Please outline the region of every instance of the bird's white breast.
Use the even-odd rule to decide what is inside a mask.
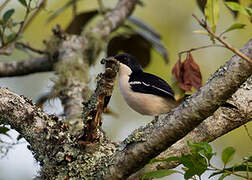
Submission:
[[[137,92],[134,92],[130,87],[129,80],[129,76],[132,72],[129,67],[125,65],[120,63],[119,74],[119,86],[121,93],[125,100],[128,105],[133,109],[141,114],[146,115],[156,115],[168,112],[169,111],[174,107],[174,102],[170,102],[174,100],[171,100],[162,97],[150,94],[146,94]]]

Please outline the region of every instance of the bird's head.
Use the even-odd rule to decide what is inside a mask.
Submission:
[[[119,69],[121,70],[128,71],[130,72],[128,73],[136,72],[134,73],[138,72],[142,72],[142,68],[140,64],[138,62],[135,57],[129,54],[125,53],[122,54],[120,54],[113,57],[118,61],[119,61],[120,65]]]

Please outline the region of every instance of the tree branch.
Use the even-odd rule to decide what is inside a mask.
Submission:
[[[41,72],[52,71],[53,69],[53,64],[54,62],[50,60],[47,56],[41,56],[43,57],[32,58],[27,60],[21,61],[16,61],[4,63],[0,63],[0,77],[5,77],[20,76],[27,75],[32,73]]]
[[[11,127],[20,133],[30,144],[34,149],[38,152],[42,151],[46,145],[46,142],[44,141],[45,137],[43,136],[44,130],[46,127],[47,121],[52,120],[49,116],[42,112],[42,110],[34,105],[31,100],[23,96],[20,96],[12,92],[5,88],[0,88],[0,124],[6,124],[11,125]]]
[[[252,59],[248,57],[241,52],[237,49],[233,47],[225,41],[221,37],[216,35],[208,26],[206,22],[207,21],[202,20],[202,22],[195,14],[191,15],[194,17],[203,28],[207,30],[207,31],[212,37],[216,39],[223,44],[226,48],[230,50],[242,58],[251,63],[252,63]]]
[[[133,11],[135,6],[138,1],[139,0],[119,0],[119,1],[114,9],[104,17],[105,18],[96,25],[92,30],[92,32],[98,35],[103,39],[105,39],[109,36],[111,32],[115,30],[121,25],[122,25],[127,18]]]
[[[101,63],[105,64],[106,69],[104,73],[98,75],[99,80],[98,80],[96,89],[94,93],[90,98],[88,102],[84,104],[84,118],[83,116],[85,127],[83,136],[81,137],[82,141],[86,144],[90,143],[99,142],[102,133],[100,130],[102,123],[102,114],[105,110],[108,104],[113,91],[114,84],[115,82],[118,69],[117,62],[115,59],[111,58],[105,58],[107,59],[103,59]]]
[[[227,100],[229,96],[235,92],[239,87],[252,73],[252,65],[248,62],[235,55],[222,67],[220,68],[202,88],[188,99],[184,101],[181,105],[166,115],[160,116],[158,120],[154,120],[144,128],[140,128],[134,131],[124,142],[123,150],[117,152],[114,157],[114,165],[109,166],[110,174],[104,176],[108,179],[116,179],[125,178],[147,164],[150,159],[153,158],[182,138],[205,119],[211,115],[218,107],[220,105]],[[252,39],[250,39],[248,43],[240,50],[250,58],[252,57]]]
[[[237,109],[233,108],[220,107],[214,114],[205,120],[198,126],[192,131],[185,136],[185,137],[178,141],[155,158],[160,159],[171,157],[178,156],[189,153],[189,149],[187,145],[187,141],[198,142],[208,141],[212,141],[219,137],[244,124],[252,120],[252,105],[251,107],[252,99],[252,75],[247,80],[233,95],[227,102],[234,104]],[[128,180],[135,180],[140,179],[145,173],[161,169],[168,169],[176,167],[179,164],[175,162],[164,162],[160,163],[148,164],[142,169],[128,178]]]

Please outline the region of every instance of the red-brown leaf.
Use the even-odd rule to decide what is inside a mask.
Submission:
[[[202,85],[202,78],[199,66],[195,63],[191,54],[188,54],[186,59],[182,64],[179,59],[178,61],[174,66],[172,72],[176,78],[181,89],[185,90],[186,91],[191,91],[191,88],[194,87],[197,89],[199,89]]]

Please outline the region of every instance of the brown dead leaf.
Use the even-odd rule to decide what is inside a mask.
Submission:
[[[177,80],[180,87],[182,89],[186,91],[191,91],[192,86],[193,87],[197,89],[199,89],[202,85],[202,78],[199,66],[197,65],[193,59],[193,57],[190,52],[183,63],[181,63],[180,59],[174,66],[172,72]]]

